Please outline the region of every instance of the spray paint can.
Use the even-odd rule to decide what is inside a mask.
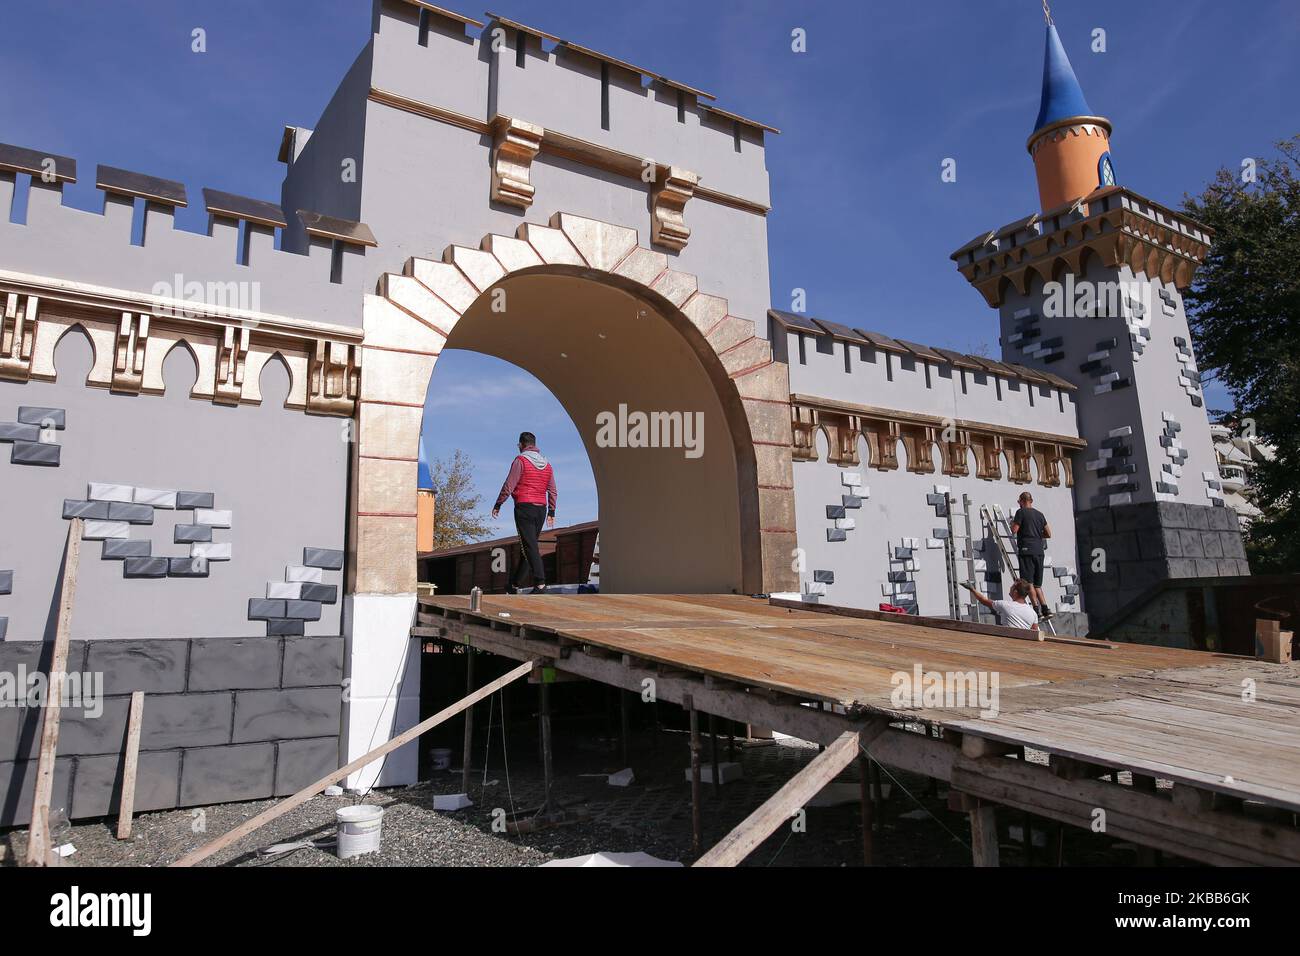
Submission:
[[[476,586],[471,589],[469,597],[469,610],[473,612],[478,612],[481,608],[481,601],[482,593],[481,588]]]

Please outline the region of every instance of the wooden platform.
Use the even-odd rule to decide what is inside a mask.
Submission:
[[[671,700],[692,692],[697,708],[756,723],[827,743],[848,728],[896,724],[879,739],[877,759],[948,780],[980,768],[963,789],[977,794],[986,784],[1010,803],[1008,786],[1025,793],[1034,788],[1012,778],[1029,767],[997,768],[1002,791],[985,779],[991,763],[977,758],[1027,747],[1052,754],[1059,777],[1070,767],[1098,768],[1090,776],[1122,770],[1173,781],[1200,797],[1179,803],[1187,812],[1211,808],[1213,793],[1300,812],[1300,667],[1203,652],[1077,640],[1037,641],[1009,629],[861,612],[825,613],[734,595],[484,596],[480,612],[470,614],[465,596],[421,598],[420,635],[446,637],[519,659],[549,657],[559,669],[633,689],[635,675],[656,674]],[[913,675],[919,671],[982,675],[997,682],[996,715],[981,714],[981,706],[901,706],[893,696],[901,673]],[[933,737],[897,731],[899,721],[943,729],[947,747],[937,750]],[[1300,839],[1291,857],[1300,863]],[[964,754],[952,750],[962,739]]]

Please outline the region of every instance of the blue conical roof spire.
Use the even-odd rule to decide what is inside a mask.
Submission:
[[[1040,110],[1034,128],[1035,133],[1047,126],[1066,119],[1093,115],[1061,42],[1055,25],[1049,22],[1047,26],[1046,42]]]
[[[417,472],[417,489],[432,489],[433,485],[422,432],[419,441]]]

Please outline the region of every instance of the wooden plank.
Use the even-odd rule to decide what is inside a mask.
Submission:
[[[71,518],[67,533],[55,641],[47,682],[47,697],[43,711],[41,739],[33,800],[26,861],[30,865],[47,866],[51,850],[48,819],[52,797],[63,690],[69,649],[71,615],[75,594],[83,523],[81,518]]]
[[[728,867],[738,865],[760,844],[855,760],[859,751],[859,734],[847,731],[830,745],[695,863],[695,867]]]
[[[170,866],[188,868],[218,852],[307,801],[331,785],[337,783],[390,752],[401,747],[500,689],[531,672],[535,662],[530,659],[469,695],[339,769],[330,773],[221,836],[187,854]]]
[[[123,778],[116,835],[119,840],[130,839],[133,823],[133,818],[144,695],[143,691],[134,691],[131,696],[124,755]]]
[[[995,805],[984,803],[969,811],[969,816],[972,840],[972,859],[974,867],[999,867],[999,848]]]

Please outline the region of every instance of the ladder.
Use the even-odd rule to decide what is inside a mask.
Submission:
[[[962,494],[962,512],[956,516],[962,519],[964,526],[962,534],[957,532],[954,519],[953,508],[957,498],[948,493],[945,511],[947,534],[945,541],[945,568],[947,579],[949,602],[949,617],[954,620],[962,620],[961,587],[962,581],[973,581],[975,577],[975,563],[972,535],[971,512],[971,501],[968,495]],[[965,606],[969,620],[978,624],[978,606],[972,601]],[[959,560],[965,560],[966,574],[964,578],[958,578],[957,568]],[[960,554],[958,542],[964,542],[965,554]]]
[[[1017,544],[1011,530],[1010,523],[1000,505],[994,503],[991,507],[987,505],[981,506],[981,516],[990,528],[1002,561],[1014,579],[1020,577],[1018,562],[1013,563],[1012,555],[1017,553]],[[1044,625],[1056,637],[1054,626],[1050,618],[1040,620],[1040,625]]]

